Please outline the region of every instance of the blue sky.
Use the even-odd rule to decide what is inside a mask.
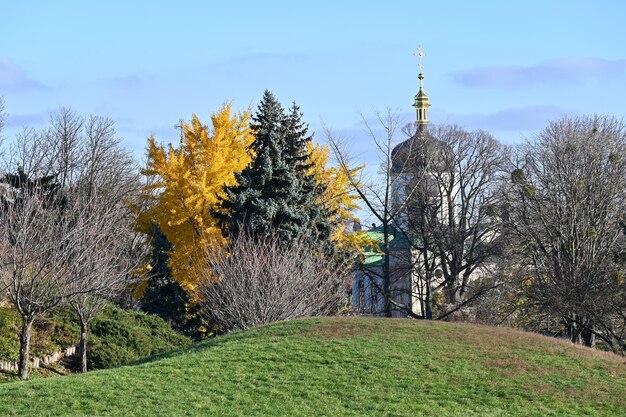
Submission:
[[[153,132],[162,141],[176,141],[177,133],[172,125],[196,112],[204,121],[227,100],[237,108],[255,107],[265,88],[272,90],[285,105],[296,100],[319,140],[324,140],[320,127],[324,123],[352,141],[368,160],[370,151],[359,120],[387,107],[403,112],[407,121],[413,118],[412,100],[418,86],[415,47],[424,46],[425,88],[431,100],[431,120],[485,129],[509,144],[542,128],[548,121],[563,114],[606,113],[626,117],[626,24],[626,2],[620,1],[324,1],[241,1],[237,2],[183,1],[1,1],[0,6],[0,91],[10,115],[7,136],[12,136],[22,125],[43,126],[52,110],[68,105],[80,113],[113,117],[126,146],[141,154],[147,137]]]

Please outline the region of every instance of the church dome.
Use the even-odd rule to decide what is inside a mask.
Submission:
[[[426,171],[436,171],[440,172],[449,170],[449,166],[452,162],[452,150],[446,143],[433,137],[425,126],[420,126],[416,134],[396,146],[392,151],[392,173],[396,174],[405,173],[416,173]]]

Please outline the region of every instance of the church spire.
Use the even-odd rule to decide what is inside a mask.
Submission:
[[[428,123],[428,107],[430,106],[428,97],[424,91],[423,86],[423,78],[424,80],[422,58],[424,57],[424,53],[422,47],[418,47],[417,53],[419,60],[419,67],[420,71],[418,76],[419,80],[419,91],[415,97],[415,101],[413,105],[416,108],[418,128],[422,129],[425,128]]]

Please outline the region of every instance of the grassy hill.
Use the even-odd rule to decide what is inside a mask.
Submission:
[[[0,385],[0,415],[70,415],[159,416],[191,415],[206,416],[567,416],[626,416],[626,364],[624,358],[571,345],[533,334],[466,324],[359,318],[333,318],[292,321],[221,337],[124,367],[59,378]]]

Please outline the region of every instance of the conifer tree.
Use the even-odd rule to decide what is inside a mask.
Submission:
[[[225,211],[222,221],[225,228],[235,235],[244,230],[264,237],[275,232],[283,239],[288,241],[305,236],[318,239],[329,239],[331,226],[320,212],[321,208],[316,204],[318,188],[314,177],[310,172],[310,164],[307,146],[311,139],[307,134],[307,127],[302,123],[299,108],[294,104],[289,115],[286,115],[282,107],[270,91],[266,91],[256,113],[252,118],[251,129],[255,138],[251,148],[255,156],[250,166],[236,176],[238,185],[225,188],[227,197],[223,202],[222,207]]]
[[[147,286],[146,290],[141,300],[141,310],[148,313],[156,315],[167,321],[169,325],[179,330],[184,327],[185,321],[186,306],[189,300],[187,293],[183,290],[179,282],[175,281],[172,277],[172,272],[169,263],[170,258],[169,254],[172,249],[172,245],[157,225],[153,223],[150,232],[150,243],[151,247],[150,258],[150,269],[148,273]]]
[[[318,181],[313,166],[313,162],[311,153],[312,135],[307,135],[308,127],[302,121],[302,114],[299,107],[294,102],[284,122],[285,140],[285,153],[288,163],[294,166],[298,178],[300,182],[300,199],[299,203],[308,214],[309,223],[307,228],[311,237],[322,240],[328,240],[332,233],[333,225],[331,221],[332,214],[328,206],[319,203],[325,192],[326,186]]]

